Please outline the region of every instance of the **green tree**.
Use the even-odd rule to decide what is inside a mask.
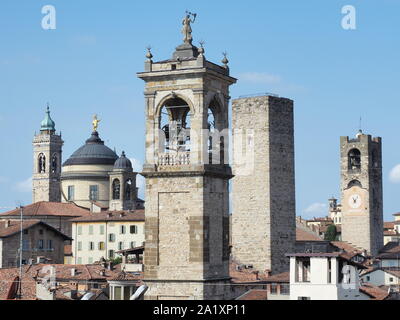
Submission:
[[[337,232],[336,227],[334,224],[332,224],[328,226],[324,236],[324,240],[331,241],[335,241],[336,239]]]

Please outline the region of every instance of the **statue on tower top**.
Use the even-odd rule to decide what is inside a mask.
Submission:
[[[93,124],[93,131],[96,132],[98,128],[99,123],[101,120],[97,118],[97,114],[96,113],[93,117],[92,126]]]
[[[192,29],[190,24],[195,22],[195,21],[197,14],[186,11],[186,15],[182,22],[183,26],[181,31],[184,36],[183,40],[185,44],[186,43],[192,44]],[[193,17],[193,19],[190,18]]]

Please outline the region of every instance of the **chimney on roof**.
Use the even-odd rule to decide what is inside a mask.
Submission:
[[[103,269],[101,270],[100,271],[100,276],[105,276],[105,270]]]
[[[125,216],[125,212],[122,211],[120,214],[120,217],[124,217]]]
[[[10,222],[11,224],[10,220],[6,220],[5,223],[5,228],[11,227],[10,226]]]
[[[75,276],[76,274],[76,269],[75,268],[71,268],[70,272],[71,270],[71,276]]]
[[[255,275],[256,276],[256,280],[259,280],[259,271],[253,271],[253,272]]]
[[[107,213],[107,218],[111,218],[112,217],[112,213],[110,212]]]

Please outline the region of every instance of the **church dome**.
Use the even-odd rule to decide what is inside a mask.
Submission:
[[[64,162],[63,166],[78,165],[113,165],[118,158],[117,154],[108,147],[104,145],[104,141],[101,140],[97,131],[93,131],[89,139],[87,139],[85,145],[82,146],[73,153],[69,159]]]
[[[55,122],[51,119],[50,114],[49,106],[47,106],[46,115],[44,119],[41,123],[41,131],[55,131]]]
[[[120,157],[115,161],[114,165],[114,169],[119,169],[128,170],[126,169],[130,170],[132,169],[132,165],[131,161],[127,158],[124,151],[123,151]]]

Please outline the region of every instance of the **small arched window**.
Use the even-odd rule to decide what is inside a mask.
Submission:
[[[113,182],[112,187],[112,196],[113,200],[119,200],[120,198],[120,183],[119,179],[115,179]]]
[[[362,185],[360,181],[356,180],[353,180],[349,182],[348,187],[349,188],[356,186],[362,188]]]
[[[51,161],[51,171],[52,173],[56,173],[58,168],[58,159],[57,154],[53,154]]]
[[[361,168],[361,154],[359,150],[357,149],[351,149],[348,154],[348,169],[351,170],[360,170]]]
[[[38,172],[41,173],[45,173],[46,171],[46,158],[44,154],[42,153],[40,153],[38,157]]]
[[[125,185],[125,200],[131,200],[132,194],[132,181],[131,179],[127,179]]]

